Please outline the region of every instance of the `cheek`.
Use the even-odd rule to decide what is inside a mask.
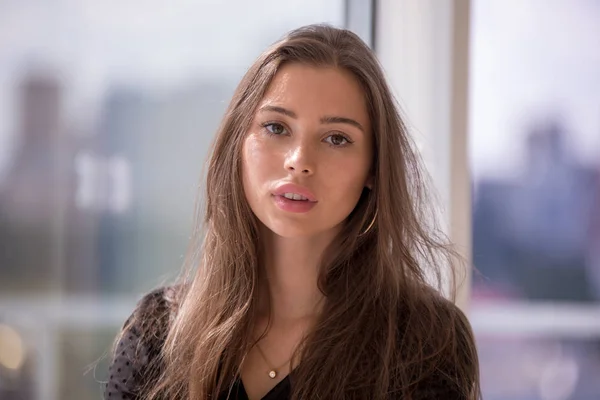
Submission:
[[[357,192],[360,194],[366,183],[369,167],[368,163],[361,158],[351,158],[341,161],[329,166],[327,169],[330,173],[330,187],[338,189],[339,196],[348,195],[353,198],[353,194]]]
[[[242,153],[242,171],[245,189],[247,198],[251,197],[256,194],[255,192],[261,185],[265,178],[265,174],[272,170],[273,158],[263,142],[251,133],[245,140]]]
[[[328,180],[328,191],[331,195],[332,203],[341,213],[348,214],[353,210],[359,200],[365,186],[368,175],[369,164],[361,160],[353,159],[331,165],[328,169],[330,178]]]

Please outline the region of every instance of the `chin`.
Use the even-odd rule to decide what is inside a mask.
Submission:
[[[280,237],[288,239],[297,239],[314,237],[325,234],[328,236],[333,233],[338,232],[341,228],[343,220],[337,223],[333,222],[324,224],[321,219],[317,225],[313,219],[313,221],[275,220],[271,220],[269,224],[263,224],[263,229]]]
[[[296,238],[304,238],[316,235],[321,232],[313,225],[311,227],[309,223],[301,223],[279,222],[280,223],[265,225],[265,228],[269,231],[283,238],[287,238],[291,239]]]

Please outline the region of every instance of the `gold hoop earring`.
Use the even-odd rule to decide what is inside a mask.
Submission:
[[[363,236],[363,235],[367,234],[374,224],[376,220],[378,212],[378,210],[377,208],[374,214],[373,218],[368,226],[365,231],[359,234],[359,236]]]

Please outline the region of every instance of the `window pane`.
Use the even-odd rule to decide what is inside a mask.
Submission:
[[[71,1],[57,2],[3,2],[0,11],[0,37],[12,39],[0,42],[0,188],[0,289],[4,292],[127,292],[144,290],[156,283],[156,277],[176,272],[181,263],[190,231],[194,199],[207,149],[234,88],[253,59],[269,44],[289,30],[307,23],[328,22],[338,26],[344,23],[344,1],[291,1],[283,7],[279,1],[246,2],[180,1],[171,2],[135,1],[117,6],[99,1]]]
[[[484,399],[489,400],[596,400],[600,391],[600,382],[597,378],[600,374],[600,340],[577,340],[561,338],[505,337],[485,337],[479,336],[478,341]]]
[[[473,259],[476,270],[474,293],[476,297],[490,297],[587,302],[600,300],[600,170],[600,82],[597,75],[600,68],[600,24],[600,3],[586,0],[552,1],[529,0],[496,2],[474,1],[471,62],[470,157],[474,175],[473,242]]]
[[[61,374],[57,377],[58,381],[59,399],[93,399],[102,397],[101,382],[106,382],[108,378],[107,374],[109,361],[106,357],[100,358],[112,345],[114,338],[114,330],[98,330],[94,331],[78,330],[61,331],[58,344],[58,370]]]
[[[484,399],[497,400],[593,400],[600,394],[600,329],[597,323],[600,294],[600,118],[600,47],[597,42],[600,35],[600,3],[584,0],[550,2],[541,0],[490,2],[472,1],[470,107],[470,162],[473,173],[473,259],[474,265],[472,322],[478,339]]]

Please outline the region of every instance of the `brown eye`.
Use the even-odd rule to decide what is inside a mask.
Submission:
[[[349,141],[346,137],[342,136],[344,135],[334,134],[336,135],[331,135],[325,139],[328,143],[334,146],[342,146],[350,142]]]
[[[275,123],[269,123],[264,125],[263,125],[268,132],[272,134],[279,135],[285,132],[285,128],[281,124]]]

